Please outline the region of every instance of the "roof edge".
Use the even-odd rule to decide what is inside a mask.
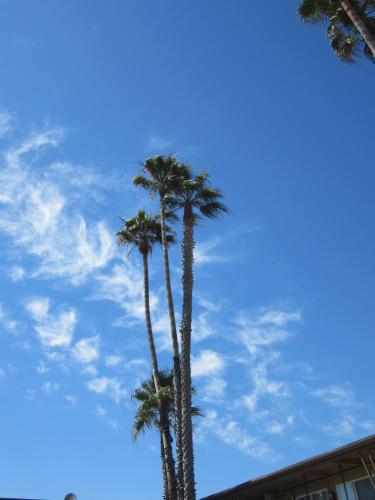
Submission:
[[[366,437],[323,453],[314,456],[308,459],[303,460],[289,466],[284,467],[275,471],[258,477],[252,480],[247,481],[235,486],[210,495],[202,498],[201,500],[209,500],[217,498],[221,495],[230,494],[234,494],[241,491],[243,488],[261,485],[264,482],[276,479],[284,475],[298,471],[306,467],[326,461],[333,457],[350,452],[354,451],[358,448],[361,448],[367,445],[374,444],[375,446],[375,434]]]

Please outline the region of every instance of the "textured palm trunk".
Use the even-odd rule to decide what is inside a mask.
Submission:
[[[160,421],[159,425],[163,443],[165,462],[166,468],[167,490],[167,496],[168,500],[177,500],[177,493],[175,471],[175,466],[173,456],[172,442],[172,438],[170,432],[170,424],[168,415],[162,402],[159,407]]]
[[[341,5],[344,10],[369,47],[375,59],[375,34],[373,34],[369,28],[366,23],[355,8],[350,0],[340,0]]]
[[[173,441],[171,434],[171,426],[170,424],[168,411],[167,410],[164,414],[166,415],[168,426],[167,424],[166,431],[168,442],[172,443]],[[170,500],[169,496],[168,499],[169,500]],[[177,484],[176,487],[177,489]],[[176,493],[177,495],[177,492]]]
[[[169,422],[162,404],[159,400],[160,429],[165,455],[168,490],[168,500],[177,500],[176,479],[172,445],[169,429]],[[149,284],[148,261],[147,253],[143,253],[144,279],[144,298],[146,325],[147,334],[152,364],[153,376],[156,393],[158,396],[160,392],[160,382],[157,358],[153,335],[150,310],[149,293]]]
[[[194,465],[192,421],[191,405],[192,407],[191,382],[191,344],[192,322],[193,268],[194,236],[193,234],[194,219],[191,205],[187,205],[184,209],[184,222],[182,253],[182,262],[183,274],[182,278],[183,290],[183,302],[181,332],[181,370],[182,392],[182,427],[183,449],[184,483],[184,500],[196,500]]]
[[[173,366],[174,400],[176,415],[176,441],[177,463],[177,478],[178,496],[180,500],[183,500],[183,461],[182,438],[182,412],[181,389],[181,376],[180,357],[177,330],[176,325],[175,314],[171,284],[168,247],[166,239],[166,220],[165,207],[161,196],[160,204],[161,218],[162,241],[164,270],[166,293],[170,322],[170,326],[173,351]]]
[[[162,436],[160,433],[160,452],[162,465],[162,469],[163,489],[163,499],[165,500],[169,500],[168,491],[168,484],[167,471],[165,453]]]

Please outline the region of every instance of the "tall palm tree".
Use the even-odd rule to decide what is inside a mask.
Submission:
[[[326,33],[330,40],[332,49],[338,58],[346,62],[352,62],[359,54],[361,48],[365,55],[375,62],[375,0],[303,0],[298,9],[298,13],[303,21],[318,24],[327,24],[327,28]]]
[[[193,298],[193,282],[194,238],[194,228],[197,220],[203,217],[214,218],[218,217],[220,213],[227,212],[227,207],[221,202],[222,196],[221,191],[210,186],[208,173],[203,171],[199,175],[194,176],[189,166],[179,163],[179,184],[174,194],[165,197],[165,205],[172,210],[183,209],[182,273],[183,295],[182,318],[180,331],[181,339],[181,381],[182,403],[182,426],[184,481],[184,500],[195,500],[196,496],[195,485],[192,420],[191,410],[192,398],[191,371],[191,342]]]
[[[153,334],[151,318],[149,294],[149,281],[148,258],[154,246],[162,243],[160,218],[157,216],[148,215],[144,210],[140,210],[136,216],[127,220],[123,220],[124,226],[122,230],[117,233],[119,245],[120,244],[130,247],[130,251],[137,249],[142,256],[144,273],[144,301],[146,325],[147,336],[152,364],[153,376],[156,393],[159,399],[160,425],[166,464],[166,471],[168,483],[168,500],[177,500],[177,495],[175,469],[171,439],[169,430],[169,426],[161,399],[162,393],[158,363]],[[169,244],[174,242],[174,236],[170,228],[166,226],[166,242]]]
[[[138,187],[143,187],[152,195],[158,195],[160,206],[161,228],[165,284],[170,323],[170,328],[173,352],[174,388],[176,415],[176,440],[177,462],[177,472],[179,499],[183,500],[183,463],[182,440],[181,374],[179,345],[177,331],[173,298],[171,283],[168,246],[166,234],[166,222],[168,218],[165,202],[165,198],[176,190],[179,180],[179,164],[173,156],[163,156],[159,155],[147,158],[143,165],[143,171],[145,175],[136,176],[133,180],[133,184]]]

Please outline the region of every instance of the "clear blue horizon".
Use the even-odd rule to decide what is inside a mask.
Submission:
[[[352,67],[335,60],[322,28],[302,24],[295,13],[299,2],[260,2],[212,0],[186,2],[158,1],[13,0],[0,2],[0,57],[3,65],[0,92],[0,228],[1,268],[0,327],[1,466],[0,496],[61,500],[68,491],[76,492],[79,500],[155,500],[161,497],[161,476],[157,434],[148,433],[133,444],[130,431],[135,409],[130,393],[150,371],[142,311],[142,285],[140,261],[115,245],[120,216],[129,217],[142,207],[157,211],[156,203],[131,187],[131,178],[139,171],[139,162],[153,154],[171,154],[211,173],[212,183],[223,190],[230,213],[217,221],[204,221],[197,230],[193,360],[194,381],[204,416],[196,422],[196,460],[198,497],[204,496],[374,432],[372,374],[374,351],[374,233],[373,98],[365,93],[374,81],[374,67],[365,59]],[[162,366],[172,366],[159,251],[150,260],[154,326]],[[171,250],[175,302],[180,310],[180,248]]]

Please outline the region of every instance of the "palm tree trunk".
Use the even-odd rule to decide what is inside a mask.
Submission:
[[[192,322],[193,268],[194,236],[193,237],[194,218],[191,205],[187,205],[184,209],[184,222],[182,253],[182,262],[183,274],[182,278],[183,290],[183,303],[181,333],[181,370],[182,392],[182,423],[183,445],[184,487],[184,500],[196,500],[194,465],[192,422],[191,405],[192,407],[191,384],[191,344]]]
[[[166,294],[169,313],[173,352],[173,367],[174,399],[176,418],[175,432],[176,436],[177,468],[177,478],[178,496],[180,500],[183,500],[183,479],[184,475],[183,470],[182,421],[182,409],[181,386],[181,372],[179,348],[172,291],[171,284],[169,260],[168,247],[166,239],[166,216],[164,203],[161,195],[160,201],[161,221],[162,243],[163,252],[164,272],[166,288]]]
[[[169,433],[169,440],[168,437],[169,423],[165,413],[164,407],[161,401],[159,399],[160,426],[160,430],[162,438],[165,455],[167,475],[169,500],[177,500],[175,469],[171,439]],[[146,325],[147,334],[152,364],[153,376],[156,393],[158,396],[160,392],[160,381],[158,368],[158,364],[152,329],[149,296],[149,284],[148,261],[148,257],[146,253],[143,253],[144,279],[144,298]]]
[[[161,401],[159,406],[160,424],[160,430],[163,441],[164,450],[167,473],[168,495],[168,500],[177,500],[177,489],[175,471],[175,464],[173,456],[172,442],[172,438],[170,432],[170,424],[169,420],[168,415],[162,402]]]
[[[162,436],[160,433],[160,447],[161,453],[160,451],[162,465],[162,469],[163,487],[163,499],[165,500],[169,500],[168,491],[168,480],[167,473],[166,460],[164,447],[163,442]]]
[[[340,4],[356,28],[363,38],[366,43],[369,47],[375,59],[375,36],[368,27],[366,23],[352,4],[351,0],[340,0]]]

